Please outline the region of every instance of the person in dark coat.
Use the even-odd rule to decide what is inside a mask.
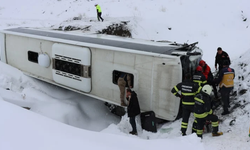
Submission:
[[[136,126],[135,117],[140,114],[140,108],[138,100],[137,95],[135,92],[130,89],[127,89],[127,93],[126,97],[128,101],[129,104],[128,105],[127,110],[128,116],[130,119],[130,123],[132,127],[132,132],[131,130],[130,134],[137,135],[137,130]]]
[[[196,83],[191,80],[191,75],[192,74],[188,73],[185,75],[185,79],[183,82],[179,83],[175,86],[173,87],[171,91],[176,97],[180,97],[182,101],[182,119],[181,128],[182,136],[184,136],[186,135],[186,131],[188,126],[189,116],[190,118],[190,113],[193,112],[194,104],[194,97],[201,89],[201,87]],[[181,94],[177,93],[180,91],[181,91]]]
[[[228,60],[225,60],[223,63],[223,68],[219,73],[219,75],[217,79],[215,79],[215,81],[218,85],[219,84],[220,91],[223,104],[223,106],[224,112],[220,115],[224,115],[229,114],[228,108],[229,106],[229,101],[230,93],[234,86],[234,83],[235,73],[234,69],[229,67],[230,63]]]
[[[228,54],[224,51],[223,51],[221,47],[218,47],[217,49],[217,53],[215,59],[215,68],[217,71],[217,63],[219,66],[219,71],[218,72],[220,72],[220,71],[223,67],[223,64],[224,60],[228,60],[229,64],[231,64],[231,62]]]
[[[196,130],[197,136],[202,138],[203,131],[203,127],[204,127],[206,121],[211,121],[213,130],[212,131],[212,136],[219,136],[223,134],[222,132],[218,132],[218,128],[219,124],[218,121],[218,117],[212,113],[211,104],[211,99],[210,95],[212,91],[212,89],[210,85],[204,85],[200,93],[195,96],[194,101],[195,99],[194,112],[195,119],[197,122],[197,132]]]

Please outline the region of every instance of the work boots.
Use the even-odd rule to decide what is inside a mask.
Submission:
[[[230,113],[228,110],[226,111],[225,111],[220,115],[226,115]]]
[[[217,133],[212,133],[213,138],[214,137],[217,136],[219,136],[223,135],[223,132],[215,132]]]
[[[134,131],[130,131],[132,132],[128,132],[133,135],[138,135],[138,133]]]

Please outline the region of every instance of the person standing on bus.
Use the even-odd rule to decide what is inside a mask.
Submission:
[[[223,64],[224,60],[228,60],[229,64],[231,64],[231,62],[228,54],[224,51],[223,51],[221,47],[218,47],[217,49],[217,53],[215,59],[215,68],[217,71],[217,63],[219,66],[219,71],[218,72],[220,72],[220,71],[223,67]]]
[[[181,128],[182,136],[184,136],[186,135],[186,131],[188,126],[188,122],[190,115],[191,112],[193,112],[194,106],[194,97],[201,89],[201,87],[196,83],[191,80],[191,75],[192,74],[188,73],[185,75],[185,79],[183,82],[179,83],[175,86],[173,87],[171,91],[176,97],[180,97],[182,101],[182,119]],[[181,91],[181,94],[177,93],[180,91]]]
[[[100,16],[102,15],[102,11],[100,5],[99,4],[95,4],[95,5],[97,12],[97,18],[99,22],[101,18],[102,22],[105,20]]]
[[[131,89],[127,89],[126,100],[127,98],[129,105],[128,103],[127,111],[130,123],[132,127],[132,132],[131,130],[130,134],[135,135],[137,135],[137,131],[135,117],[140,114],[140,108],[137,96],[137,94],[133,91]]]
[[[131,81],[131,75],[127,73],[121,73],[119,77],[117,82],[120,92],[120,96],[121,106],[127,106],[125,100],[124,102],[125,96],[125,89],[127,85],[129,89],[132,88]]]
[[[228,60],[225,60],[223,63],[223,67],[221,71],[220,70],[218,78],[214,81],[219,84],[220,90],[221,95],[223,104],[223,110],[224,110],[222,114],[220,115],[224,115],[229,114],[228,108],[229,106],[229,99],[230,93],[234,86],[234,83],[235,73],[234,69],[229,67],[230,63]]]

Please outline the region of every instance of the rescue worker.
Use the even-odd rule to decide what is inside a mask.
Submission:
[[[206,84],[207,82],[206,78],[202,73],[202,67],[201,66],[197,66],[197,67],[193,76],[193,81],[199,84],[199,86],[202,86]]]
[[[215,98],[218,99],[218,94],[216,86],[214,82],[214,77],[211,71],[211,69],[209,65],[208,66],[204,60],[200,60],[199,64],[202,68],[202,72],[205,77],[206,77],[207,83],[213,87],[213,90]]]
[[[100,5],[99,4],[95,4],[95,5],[97,12],[97,18],[99,22],[101,18],[102,22],[105,20],[100,16],[102,15],[102,11]]]
[[[131,91],[131,89],[127,89],[126,99],[127,99],[129,103],[127,109],[127,111],[130,123],[132,127],[132,132],[131,130],[130,134],[137,135],[137,130],[136,126],[135,117],[140,114],[140,108],[138,100],[137,95],[134,91]]]
[[[131,83],[131,75],[126,73],[121,73],[119,78],[118,79],[117,83],[120,91],[120,96],[121,106],[127,106],[125,100],[124,102],[125,96],[125,89],[128,85],[128,88],[132,88]]]
[[[197,133],[196,131],[197,136],[202,138],[203,131],[203,127],[204,127],[206,121],[211,121],[212,123],[212,136],[219,136],[224,134],[222,132],[218,132],[218,125],[219,125],[218,121],[218,117],[215,115],[213,115],[211,107],[211,99],[210,95],[212,91],[212,90],[211,86],[207,84],[208,85],[204,85],[200,93],[195,96],[194,101],[195,99],[194,112],[195,119],[197,122]]]
[[[219,86],[223,104],[223,108],[224,112],[220,115],[224,115],[229,114],[228,108],[229,106],[229,99],[230,93],[234,86],[234,83],[235,73],[234,69],[229,67],[230,63],[228,60],[225,60],[223,63],[223,67],[221,71],[220,70],[218,78],[214,81],[219,84]]]
[[[218,47],[217,49],[217,53],[215,59],[215,68],[217,71],[217,63],[219,66],[219,71],[218,72],[220,72],[220,71],[223,67],[223,64],[224,60],[228,60],[230,66],[231,62],[229,56],[225,51],[223,51],[221,47]]]
[[[201,87],[196,83],[191,80],[191,74],[187,73],[185,76],[185,80],[183,82],[179,83],[175,86],[173,87],[171,91],[176,97],[180,97],[182,101],[182,119],[181,128],[182,136],[184,136],[186,135],[186,131],[188,126],[189,116],[190,118],[190,113],[193,112],[194,104],[194,97],[201,89]],[[181,91],[181,94],[177,93],[180,91]]]

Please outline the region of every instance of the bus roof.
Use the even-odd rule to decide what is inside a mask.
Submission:
[[[32,35],[46,37],[60,39],[74,41],[88,43],[100,45],[116,47],[128,49],[154,53],[161,54],[170,55],[175,51],[181,51],[183,52],[183,47],[184,45],[172,43],[173,42],[160,42],[146,41],[141,41],[129,38],[120,38],[113,36],[110,39],[111,36],[100,36],[99,34],[89,35],[81,34],[83,35],[69,34],[65,32],[58,32],[46,30],[41,30],[25,28],[12,28],[10,29],[6,29],[2,32],[7,31],[7,35],[8,34],[13,32],[13,34],[16,33]],[[189,50],[184,49],[186,52]]]

